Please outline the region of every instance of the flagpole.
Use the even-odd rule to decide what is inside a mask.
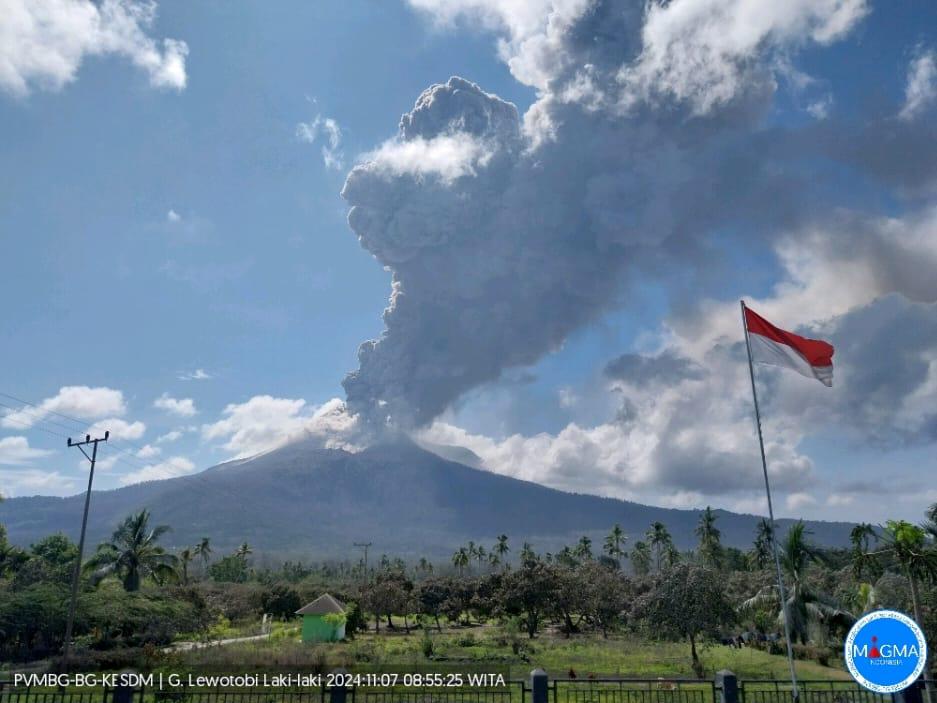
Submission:
[[[753,366],[753,361],[748,329],[745,302],[740,302],[754,404],[757,433],[760,449],[763,472],[771,529],[771,538],[777,575],[777,579],[781,604],[788,659],[792,684],[792,695],[795,702],[799,699],[799,690],[794,663],[786,594],[784,586],[777,539],[777,530],[775,522],[762,430]]]

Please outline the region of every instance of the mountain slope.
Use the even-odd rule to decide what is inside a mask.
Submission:
[[[151,510],[155,523],[172,525],[173,530],[164,540],[170,546],[188,545],[207,535],[219,553],[247,540],[257,552],[309,559],[350,556],[353,542],[372,541],[376,552],[444,558],[469,539],[488,544],[500,533],[507,533],[516,552],[523,540],[531,542],[537,549],[555,550],[587,533],[597,545],[616,521],[634,540],[656,519],[666,524],[680,548],[692,547],[699,511],[666,509],[595,496],[567,493],[458,464],[408,443],[372,447],[357,454],[296,443],[248,460],[223,464],[198,474],[93,493],[89,521],[89,542],[93,545],[105,539],[125,516],[144,507]],[[0,504],[0,522],[6,524],[12,542],[25,546],[56,530],[77,538],[83,499],[81,495],[65,498],[43,497],[14,498]],[[717,511],[724,544],[749,548],[757,517]],[[808,527],[819,544],[846,545],[851,524],[843,523],[809,522]]]

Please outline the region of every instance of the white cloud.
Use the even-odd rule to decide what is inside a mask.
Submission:
[[[179,380],[187,381],[196,380],[209,380],[215,377],[200,367],[192,372],[187,372],[183,373],[178,376]]]
[[[187,43],[174,39],[163,39],[160,44],[146,33],[155,18],[156,3],[139,0],[107,0],[97,3],[87,0],[3,0],[0,8],[3,18],[0,28],[0,89],[17,96],[25,96],[35,89],[58,90],[74,80],[81,64],[86,57],[113,54],[129,59],[133,64],[147,73],[152,87],[182,90],[186,84],[185,60],[188,52]]]
[[[170,209],[167,213],[166,219],[170,223],[177,223],[181,221],[181,217],[174,209]]]
[[[312,121],[299,123],[296,128],[296,136],[299,140],[309,144],[314,144],[318,141],[322,140],[321,153],[324,165],[329,169],[342,170],[344,162],[344,156],[341,150],[342,136],[342,129],[334,118],[317,115]]]
[[[796,492],[788,495],[785,502],[788,509],[792,511],[797,511],[815,504],[817,500],[811,495],[804,492]]]
[[[160,455],[162,451],[160,447],[150,444],[146,444],[136,452],[136,457],[143,459],[150,459]]]
[[[96,422],[88,428],[87,433],[95,437],[103,436],[105,431],[110,432],[110,438],[120,440],[132,441],[141,438],[144,434],[147,426],[142,422],[138,421],[130,422],[117,418],[104,419]]]
[[[157,438],[156,441],[158,444],[171,443],[176,441],[182,437],[184,433],[183,431],[176,429],[178,430],[173,430],[162,435]]]
[[[37,469],[4,469],[4,482],[1,493],[6,497],[11,497],[35,495],[44,495],[65,496],[74,494],[77,486],[75,480],[56,471],[44,471]]]
[[[190,417],[197,414],[193,399],[189,398],[177,399],[169,396],[168,393],[163,393],[160,397],[155,400],[153,404],[155,408],[163,410],[171,414],[184,417]]]
[[[29,442],[26,437],[18,436],[11,436],[0,439],[0,465],[6,465],[21,466],[31,464],[34,460],[48,456],[54,453],[53,451],[37,449],[29,446]]]
[[[120,484],[127,485],[147,481],[159,480],[191,474],[195,468],[195,464],[185,457],[175,456],[158,463],[148,465],[139,470],[120,476]]]
[[[123,415],[127,409],[121,391],[104,387],[66,386],[61,387],[57,395],[45,399],[36,407],[30,406],[6,413],[0,421],[0,425],[7,427],[31,427],[51,413],[59,413],[83,419],[94,419],[111,415]]]
[[[905,94],[905,102],[899,115],[902,119],[909,120],[915,118],[937,99],[937,53],[932,49],[928,51],[920,52],[912,60],[909,65]]]

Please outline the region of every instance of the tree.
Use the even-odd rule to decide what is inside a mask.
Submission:
[[[458,569],[460,576],[464,575],[464,569],[469,565],[470,559],[469,551],[465,547],[461,547],[452,555],[452,564]]]
[[[497,542],[494,548],[494,550],[497,554],[501,563],[506,563],[506,556],[510,549],[508,545],[508,537],[506,534],[502,534],[497,537]]]
[[[877,541],[878,537],[872,525],[868,523],[859,523],[853,527],[850,533],[850,540],[852,547],[852,565],[853,573],[857,580],[862,580],[864,571],[869,571],[875,565],[875,559],[870,553],[871,544],[873,540]]]
[[[928,544],[927,530],[903,520],[890,520],[886,522],[883,552],[892,554],[900,566],[907,580],[910,591],[915,621],[924,624],[924,616],[921,605],[921,598],[919,587],[921,581],[933,582],[937,580],[937,549]],[[925,682],[930,703],[935,703],[935,692],[931,683]],[[925,671],[929,673],[931,656],[929,653]]]
[[[188,564],[193,560],[195,555],[193,549],[187,547],[180,551],[179,556],[179,561],[181,568],[183,585],[188,585]]]
[[[698,554],[703,565],[712,568],[721,568],[723,560],[723,548],[721,544],[721,532],[715,525],[717,518],[711,507],[707,505],[701,516],[695,532],[699,539]]]
[[[202,537],[199,543],[195,548],[195,553],[201,557],[203,573],[207,573],[208,565],[212,551],[209,537]]]
[[[299,592],[294,588],[285,584],[277,584],[261,593],[261,606],[264,613],[270,613],[273,617],[288,618],[303,606]]]
[[[420,583],[417,595],[417,599],[421,613],[434,618],[437,630],[441,632],[439,617],[443,610],[444,605],[452,593],[452,585],[450,579],[440,578],[430,578]]]
[[[159,538],[171,529],[167,525],[161,525],[151,528],[149,524],[150,512],[145,509],[138,513],[127,517],[113,534],[110,541],[99,546],[95,555],[89,560],[87,567],[93,571],[95,582],[111,574],[115,574],[122,580],[125,591],[133,592],[139,590],[142,579],[148,576],[160,580],[174,577],[178,559],[173,555],[167,554],[163,548],[157,544]]]
[[[767,518],[763,518],[756,524],[756,535],[750,555],[752,566],[758,569],[764,569],[769,567],[773,559],[772,546],[772,528],[770,523]]]
[[[506,613],[520,617],[522,623],[530,639],[534,638],[539,630],[543,618],[556,598],[557,580],[554,568],[538,559],[529,559],[518,569],[505,574],[502,581],[500,600]]]
[[[245,560],[234,554],[224,556],[211,564],[208,571],[211,579],[219,583],[245,583],[250,576],[250,571]]]
[[[579,540],[574,550],[575,556],[584,560],[592,558],[592,540],[584,534]]]
[[[663,523],[656,521],[650,527],[645,536],[654,555],[654,562],[656,566],[656,572],[661,572],[665,557],[669,549],[673,544],[671,535]]]
[[[252,549],[247,542],[243,542],[237,549],[235,552],[235,556],[241,559],[246,561],[247,557],[253,553]]]
[[[650,548],[646,542],[638,540],[633,546],[630,557],[635,574],[641,576],[646,575],[650,572],[652,561],[652,556]]]
[[[621,546],[627,541],[627,537],[619,524],[616,523],[610,532],[606,537],[604,544],[604,550],[607,555],[618,562],[620,569],[622,557],[626,554]]]
[[[780,559],[783,570],[786,574],[788,626],[792,640],[806,644],[809,638],[809,627],[810,622],[848,626],[856,619],[831,597],[812,588],[807,582],[807,569],[811,564],[824,561],[822,551],[807,540],[804,523],[800,521],[791,527],[781,547]],[[771,604],[779,608],[778,621],[783,627],[785,610],[781,607],[776,585],[771,585],[744,602],[741,607],[745,610],[755,609],[762,605]]]
[[[654,631],[665,632],[687,639],[690,645],[692,665],[697,675],[702,677],[703,673],[697,650],[697,642],[702,636],[718,636],[721,630],[732,625],[735,620],[735,611],[724,595],[725,588],[721,578],[712,570],[702,567],[684,564],[671,568],[659,576],[652,590],[639,602],[638,611]]]
[[[581,566],[579,576],[583,589],[582,607],[584,615],[591,624],[602,632],[603,638],[607,638],[609,631],[620,621],[622,613],[631,599],[630,585],[627,579],[623,577],[617,567],[608,568],[599,562],[587,562]]]

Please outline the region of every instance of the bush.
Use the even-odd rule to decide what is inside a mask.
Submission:
[[[262,611],[278,618],[287,618],[293,616],[302,606],[300,594],[295,588],[284,584],[278,584],[261,592],[260,599]]]
[[[423,655],[428,659],[432,658],[434,651],[434,644],[433,640],[429,634],[428,630],[424,629],[420,644]]]

